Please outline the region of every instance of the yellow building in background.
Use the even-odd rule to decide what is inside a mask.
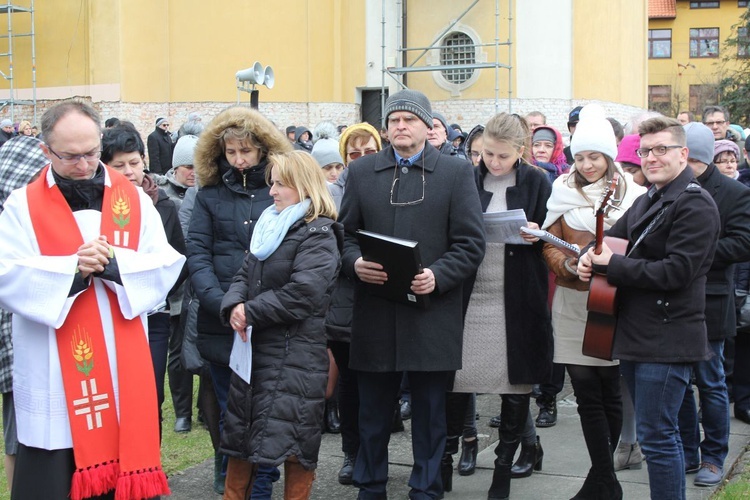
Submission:
[[[722,59],[731,50],[737,51],[736,47],[730,48],[725,45],[726,39],[732,35],[732,27],[739,22],[739,18],[748,6],[748,0],[695,1],[683,0],[650,0],[648,30],[648,107],[672,116],[683,110],[692,111],[699,120],[703,106],[719,103],[718,85],[723,73]]]
[[[647,104],[646,48],[647,0],[283,0],[276,2],[229,0],[214,4],[201,0],[35,0],[32,59],[32,36],[17,36],[32,31],[29,12],[0,13],[0,28],[12,17],[12,54],[13,93],[9,81],[0,78],[0,99],[14,102],[37,99],[37,116],[53,101],[73,96],[89,97],[104,114],[131,120],[148,134],[156,117],[167,116],[178,126],[192,110],[210,116],[234,102],[249,103],[249,94],[236,90],[235,73],[258,62],[274,67],[274,88],[259,86],[259,108],[281,127],[291,123],[312,125],[326,118],[344,124],[366,119],[378,123],[383,96],[401,89],[401,84],[423,91],[448,118],[468,126],[485,121],[497,111],[545,111],[553,125],[563,128],[570,108],[589,101],[602,102],[611,114],[622,121]],[[31,118],[30,106],[13,106],[13,119]],[[0,55],[0,72],[10,75],[10,57]],[[14,5],[30,8],[33,0],[11,0]],[[10,116],[10,106],[4,107],[0,116]]]

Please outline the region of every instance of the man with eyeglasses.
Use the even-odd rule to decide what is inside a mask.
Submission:
[[[385,110],[390,145],[377,154],[364,156],[352,163],[342,202],[341,219],[347,233],[342,260],[342,272],[357,278],[351,335],[350,367],[357,371],[360,399],[359,421],[360,443],[353,478],[361,499],[385,499],[388,476],[388,445],[394,409],[403,372],[408,372],[411,393],[413,458],[410,498],[442,498],[441,460],[446,442],[446,394],[452,374],[461,367],[463,327],[463,283],[475,273],[484,255],[485,244],[481,206],[472,171],[463,160],[441,153],[427,142],[428,130],[434,125],[430,102],[422,92],[407,89],[389,96]],[[389,277],[380,264],[364,260],[354,234],[360,229],[417,241],[424,269],[412,279],[411,291],[416,295],[430,295],[430,308],[420,309],[371,294],[372,287],[381,286]]]
[[[578,277],[587,282],[594,272],[605,275],[608,283],[617,287],[617,318],[613,357],[620,360],[620,368],[634,403],[639,440],[647,461],[651,498],[685,499],[685,456],[679,436],[678,415],[690,378],[693,363],[707,361],[713,354],[707,338],[705,316],[706,276],[712,263],[719,235],[720,221],[716,205],[709,194],[701,188],[688,164],[685,130],[676,119],[656,117],[642,122],[639,128],[640,147],[637,151],[645,176],[652,185],[631,207],[605,235],[628,240],[626,255],[614,255],[605,242],[600,255],[595,254],[591,244],[583,251],[578,264]]]
[[[160,462],[159,427],[154,373],[145,328],[147,313],[162,303],[186,260],[169,245],[159,216],[150,198],[122,175],[101,164],[100,116],[88,103],[72,99],[52,106],[42,117],[42,129],[46,142],[40,146],[49,163],[36,180],[10,194],[0,218],[0,306],[13,313],[12,326],[14,350],[13,385],[19,446],[13,482],[13,498],[82,498],[103,495],[114,490],[141,491],[146,498],[170,493]]]
[[[149,163],[148,168],[149,173],[165,175],[172,167],[172,160],[174,147],[171,134],[169,130],[170,126],[170,121],[166,118],[161,117],[156,119],[155,129],[147,138],[147,147]]]
[[[742,139],[739,133],[734,130],[730,127],[730,115],[728,110],[722,106],[710,105],[703,108],[703,124],[710,128],[713,133],[715,140],[727,139],[736,143],[740,148],[743,146]]]

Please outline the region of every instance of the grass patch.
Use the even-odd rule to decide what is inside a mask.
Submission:
[[[191,432],[179,434],[173,431],[175,419],[174,409],[171,400],[168,380],[165,384],[165,401],[163,405],[163,426],[161,451],[162,465],[167,475],[171,476],[206,460],[214,455],[213,449],[209,434],[201,425],[196,422],[197,410],[193,409],[193,424]],[[4,462],[0,459],[0,500],[9,500],[10,496],[6,479]],[[197,400],[199,377],[194,377],[193,394],[193,406]],[[2,407],[2,402],[0,398],[0,411]]]

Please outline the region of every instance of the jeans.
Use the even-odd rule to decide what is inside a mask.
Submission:
[[[692,387],[688,385],[679,415],[679,426],[687,465],[697,465],[704,461],[722,468],[728,452],[729,426],[729,401],[723,368],[723,355],[724,339],[709,342],[715,355],[711,359],[693,364],[693,372],[701,403],[704,438],[701,443],[698,417]]]
[[[623,360],[620,364],[621,373],[627,384],[634,403],[638,439],[646,458],[648,469],[651,498],[663,500],[684,500],[686,495],[684,454],[678,426],[678,415],[690,377],[692,363],[651,363],[628,361]]]

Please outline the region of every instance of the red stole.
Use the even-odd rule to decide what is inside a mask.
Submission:
[[[105,286],[113,323],[119,387],[119,422],[101,315],[101,308],[92,283],[85,291],[78,295],[64,323],[56,332],[57,343],[73,443],[76,470],[73,475],[70,495],[72,500],[101,495],[116,488],[116,500],[142,499],[170,493],[167,480],[160,463],[160,445],[156,386],[147,339],[140,316],[128,321],[121,313],[116,295]],[[72,211],[56,184],[49,188],[47,181],[48,165],[37,180],[27,186],[28,207],[41,255],[61,256],[75,254],[84,242]],[[112,185],[104,187],[100,232],[111,246],[138,250],[141,222],[141,209],[138,191],[124,176],[107,168]]]

